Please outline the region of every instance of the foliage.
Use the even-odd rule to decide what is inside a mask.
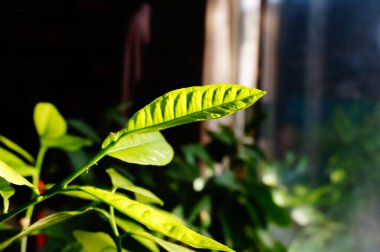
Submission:
[[[20,219],[21,229],[12,232],[0,245],[1,251],[21,239],[21,251],[26,251],[28,236],[43,234],[53,238],[61,234],[66,241],[62,247],[47,246],[52,250],[67,251],[125,251],[126,244],[125,239],[130,236],[151,251],[159,251],[158,245],[169,251],[192,251],[189,247],[225,251],[233,251],[232,249],[208,237],[193,231],[184,225],[182,221],[167,212],[156,208],[153,204],[163,204],[162,200],[146,189],[135,185],[119,172],[113,169],[107,169],[113,187],[106,189],[96,185],[69,185],[77,178],[99,162],[104,156],[110,156],[129,163],[161,166],[170,162],[174,154],[173,150],[159,131],[182,124],[218,118],[248,107],[257,101],[266,92],[231,84],[216,84],[199,87],[191,87],[172,91],[160,97],[133,115],[122,130],[110,134],[102,144],[102,148],[83,165],[54,185],[43,187],[40,177],[46,152],[54,148],[70,152],[79,151],[93,142],[89,139],[68,134],[67,122],[55,107],[49,103],[38,103],[34,111],[34,121],[40,140],[40,147],[36,160],[21,147],[4,137],[0,139],[6,148],[1,148],[0,162],[1,194],[4,204],[4,212],[0,217],[1,226],[4,230],[8,227],[4,223],[25,211],[25,217]],[[81,202],[73,209],[55,212],[46,216],[40,216],[35,222],[33,216],[34,208],[47,200],[61,197],[60,195],[77,198]],[[109,222],[111,228],[94,232],[66,220],[86,218],[90,214]],[[26,185],[32,189],[32,196],[30,200],[8,212],[9,198],[13,196],[14,189],[13,185],[21,186]],[[62,232],[66,226],[57,226],[58,223],[74,227],[69,234]],[[24,177],[32,177],[30,182]]]
[[[208,234],[222,241],[238,251],[255,251],[259,252],[280,251],[286,251],[285,247],[278,241],[272,238],[267,231],[270,224],[287,228],[291,223],[287,210],[275,203],[272,197],[272,187],[263,183],[260,174],[260,163],[265,162],[266,157],[255,142],[246,143],[232,131],[230,127],[220,125],[220,130],[216,132],[207,132],[210,140],[207,144],[190,144],[182,147],[182,154],[175,157],[173,162],[168,166],[166,173],[157,173],[152,170],[150,175],[148,170],[144,170],[144,178],[154,177],[155,181],[161,181],[158,185],[146,179],[141,181],[158,193],[165,200],[167,209],[172,211],[185,220],[188,224],[203,234]],[[248,136],[248,131],[252,131],[252,127],[247,127],[246,139]]]

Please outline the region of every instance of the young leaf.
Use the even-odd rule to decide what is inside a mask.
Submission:
[[[36,173],[36,169],[34,167],[27,164],[21,159],[17,156],[11,152],[0,147],[0,160],[7,164],[9,166],[13,168],[16,172],[25,177],[28,176],[32,176]]]
[[[130,199],[124,196],[116,194],[100,189],[88,186],[79,187],[79,189],[88,193],[106,203],[126,215],[141,223],[151,229],[161,233],[171,238],[178,240],[191,246],[197,248],[211,249],[231,252],[233,250],[222,244],[212,239],[199,234],[193,231],[174,218],[171,218],[167,215],[162,213],[151,207]]]
[[[248,107],[254,103],[267,92],[234,84],[215,84],[213,85],[199,86],[179,89],[169,92],[158,98],[134,114],[127,123],[124,129],[115,134],[111,134],[103,143],[103,147],[107,146],[110,142],[115,141],[122,135],[126,133],[147,132],[156,131],[187,123],[219,118]]]
[[[21,232],[5,241],[0,244],[0,251],[2,251],[12,243],[16,240],[22,237],[32,234],[36,233],[38,231],[46,228],[56,224],[67,220],[74,217],[85,213],[91,210],[95,210],[93,208],[89,208],[82,211],[68,211],[55,213],[47,216],[37,221]]]
[[[119,141],[107,151],[107,155],[117,158],[126,162],[145,165],[155,165],[160,166],[168,164],[172,159],[174,155],[174,152],[171,146],[167,143],[165,139],[160,132],[156,131],[154,132],[145,133],[137,134],[129,134],[121,137]]]
[[[42,138],[58,138],[64,135],[67,129],[67,125],[65,120],[53,104],[49,103],[38,103],[34,110],[34,121],[38,135]]]
[[[158,204],[163,205],[163,201],[160,199],[158,197],[148,190],[144,188],[136,186],[130,181],[126,178],[121,175],[113,169],[111,168],[106,170],[106,171],[109,175],[111,178],[113,186],[129,191],[134,192],[136,197],[138,195],[143,197],[138,199],[137,200],[143,203],[154,203]],[[142,201],[138,200],[141,199]]]
[[[79,150],[84,147],[86,146],[90,146],[92,144],[91,140],[79,137],[66,134],[58,138],[42,138],[41,140],[41,144],[46,147],[51,148],[59,148],[67,151],[71,151],[71,152]]]
[[[3,199],[3,213],[7,213],[8,212],[9,204],[9,199],[15,192],[14,188],[10,185],[10,183],[1,177],[0,178],[0,194]]]
[[[82,245],[84,252],[113,252],[117,251],[116,245],[115,244],[113,240],[108,234],[101,232],[90,232],[78,230],[74,230],[73,234],[77,241]],[[127,251],[123,249],[122,251]]]
[[[0,162],[0,177],[4,178],[7,181],[13,184],[18,185],[25,185],[29,187],[37,194],[39,194],[39,192],[37,188],[27,180],[15,171],[8,166],[8,165],[1,161]]]
[[[18,145],[9,139],[4,136],[0,135],[0,142],[1,142],[10,149],[14,151],[22,156],[31,163],[34,163],[34,159],[32,155],[28,153],[28,152]]]

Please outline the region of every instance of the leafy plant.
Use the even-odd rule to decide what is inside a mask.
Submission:
[[[235,134],[229,126],[221,126],[219,131],[208,131],[210,141],[206,144],[191,144],[183,146],[181,155],[177,155],[168,168],[168,172],[164,174],[157,174],[151,175],[161,181],[166,181],[158,186],[150,185],[161,195],[172,209],[190,225],[203,234],[209,234],[214,237],[239,251],[251,251],[260,252],[285,251],[284,246],[267,232],[270,224],[283,227],[291,226],[291,221],[286,209],[276,204],[272,197],[272,188],[263,182],[260,175],[260,164],[266,159],[256,143],[245,143],[243,139]],[[246,137],[252,129],[248,127]]]
[[[50,235],[48,230],[56,224],[78,217],[82,218],[91,213],[110,223],[111,235],[105,232],[90,232],[79,229],[72,232],[77,245],[71,244],[60,250],[81,251],[125,251],[123,239],[130,236],[152,251],[159,251],[158,245],[169,251],[193,251],[189,247],[225,251],[233,251],[232,249],[212,239],[193,231],[184,225],[182,221],[174,217],[169,213],[158,209],[150,204],[163,204],[161,200],[151,192],[134,184],[114,169],[106,169],[112,181],[112,189],[104,189],[97,186],[71,184],[74,180],[94,166],[105,156],[110,156],[125,162],[146,165],[166,165],[172,160],[174,153],[172,148],[159,131],[168,128],[187,123],[218,118],[248,107],[264,95],[264,91],[231,84],[217,84],[208,86],[184,88],[172,91],[158,98],[134,114],[120,131],[111,134],[104,140],[100,151],[81,167],[54,185],[48,186],[46,191],[42,190],[40,177],[46,152],[53,147],[68,151],[75,151],[91,144],[90,140],[67,133],[67,123],[57,109],[51,103],[38,103],[34,111],[34,121],[40,140],[40,147],[36,160],[26,151],[10,140],[2,136],[0,140],[6,148],[0,148],[0,190],[3,201],[3,213],[0,217],[0,222],[6,227],[4,223],[25,211],[25,216],[20,220],[21,230],[11,235],[0,243],[0,251],[21,238],[21,251],[26,251],[28,236],[43,233]],[[32,222],[34,206],[59,195],[64,195],[90,201],[89,204],[67,211],[58,211]],[[15,209],[8,211],[9,201],[15,191],[14,186],[26,186],[32,189],[32,198]],[[31,181],[24,178],[31,177]]]

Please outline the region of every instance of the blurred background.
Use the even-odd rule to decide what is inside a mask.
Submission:
[[[46,101],[54,103],[66,118],[79,119],[93,128],[101,139],[120,128],[127,117],[159,95],[176,88],[214,83],[236,83],[265,90],[269,93],[251,109],[223,119],[200,125],[187,125],[163,132],[178,154],[172,164],[162,170],[126,167],[129,174],[136,182],[153,190],[167,203],[165,207],[185,219],[190,226],[225,243],[239,251],[380,251],[380,200],[377,194],[380,182],[380,106],[378,102],[380,94],[380,2],[376,0],[237,0],[148,1],[62,0],[41,1],[17,0],[2,2],[1,7],[0,66],[1,114],[0,133],[20,144],[33,153],[37,152],[38,140],[33,127],[33,108],[37,102]],[[83,153],[63,155],[68,160],[61,165],[71,164],[75,167],[87,155]],[[56,167],[45,174],[47,181],[60,176],[52,174]]]

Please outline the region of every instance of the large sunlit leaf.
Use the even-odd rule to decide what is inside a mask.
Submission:
[[[0,147],[0,160],[7,164],[10,168],[11,166],[16,172],[25,177],[28,176],[32,176],[36,173],[36,169],[32,166],[23,161],[23,160],[11,152],[7,150]]]
[[[92,144],[91,140],[79,137],[66,134],[58,138],[42,138],[41,140],[41,144],[46,147],[51,148],[59,148],[68,151],[77,151],[81,149],[86,146],[90,146]]]
[[[156,131],[154,132],[145,133],[137,134],[129,134],[124,136],[111,148],[107,151],[107,155],[117,158],[126,162],[144,165],[156,165],[160,166],[168,164],[172,159],[174,155],[174,152],[171,146],[167,143],[165,139],[160,132]]]
[[[18,145],[9,139],[4,136],[0,135],[0,142],[1,142],[10,149],[14,151],[22,156],[31,163],[34,163],[34,159],[32,155],[28,153],[28,152]]]
[[[3,199],[3,213],[7,213],[8,212],[9,204],[9,199],[15,192],[14,188],[11,186],[9,182],[4,179],[5,178],[0,177],[0,194]]]
[[[195,248],[211,249],[225,251],[233,251],[233,250],[222,244],[212,239],[199,234],[193,231],[174,218],[170,218],[168,215],[164,214],[149,206],[130,199],[121,195],[111,193],[111,192],[96,188],[87,186],[81,186],[80,190],[84,191],[106,203],[126,215],[141,223],[151,229],[161,233],[171,238],[187,244]]]
[[[113,240],[108,234],[101,232],[91,232],[79,230],[74,230],[73,234],[77,241],[81,244],[84,251],[85,252],[116,252],[117,250],[116,246]],[[122,251],[127,251],[123,249]]]
[[[130,181],[126,178],[114,170],[114,169],[110,168],[105,171],[110,175],[113,186],[129,191],[133,192],[135,194],[137,201],[139,201],[143,203],[154,203],[158,204],[163,205],[163,201],[160,199],[158,197],[148,190],[144,188],[136,186]]]
[[[0,162],[0,177],[4,178],[7,181],[12,184],[19,185],[24,185],[29,187],[37,194],[39,194],[39,192],[37,188],[27,180],[14,170],[11,168],[5,163],[1,161]]]
[[[193,122],[214,119],[222,117],[248,107],[254,103],[266,93],[257,89],[249,88],[240,85],[228,84],[212,84],[214,85],[199,86],[179,89],[167,93],[158,98],[134,114],[127,123],[124,129],[114,134],[112,134],[103,142],[103,147],[107,146],[110,142],[115,141],[122,135],[126,133],[147,132],[156,131],[183,124]]]
[[[67,125],[65,120],[54,105],[50,103],[38,103],[34,110],[34,121],[38,135],[42,138],[58,138],[64,135],[67,129]]]
[[[18,239],[22,237],[37,233],[39,231],[46,228],[67,220],[76,216],[81,215],[91,210],[95,210],[93,208],[89,208],[82,211],[67,211],[55,213],[47,216],[37,221],[31,225],[27,228],[20,232],[16,235],[8,239],[0,244],[0,251],[1,251],[7,247],[12,243]]]

